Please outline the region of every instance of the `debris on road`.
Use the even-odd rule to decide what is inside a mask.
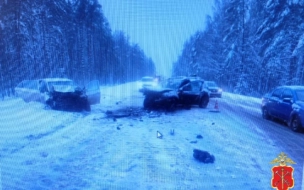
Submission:
[[[174,129],[171,129],[170,132],[171,135],[174,135]]]
[[[197,149],[194,149],[193,152],[193,157],[197,160],[204,163],[214,163],[215,159],[215,157],[209,153],[209,152]]]
[[[197,135],[196,138],[198,139],[202,139],[204,137],[201,135]]]
[[[113,118],[116,122],[116,119],[126,117],[139,117],[143,115],[144,115],[144,110],[143,112],[142,108],[131,107],[127,107],[125,108],[124,108],[116,110],[107,110],[105,113],[108,118]]]
[[[162,132],[161,134],[158,130],[157,132],[157,138],[163,139],[161,138],[163,137]]]

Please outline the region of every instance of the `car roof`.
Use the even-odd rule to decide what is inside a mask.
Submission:
[[[168,80],[181,81],[185,79],[189,79],[191,81],[195,81],[200,80],[198,81],[202,81],[204,80],[199,77],[192,76],[188,77],[184,76],[178,76],[174,77],[168,78]]]
[[[39,80],[45,80],[43,81],[50,82],[63,81],[73,81],[71,79],[65,78],[44,78]]]
[[[205,81],[203,82],[210,83],[217,83],[214,81]]]
[[[279,87],[283,88],[288,88],[294,90],[295,90],[299,89],[304,90],[304,86],[296,85],[286,85],[282,86]]]
[[[154,77],[149,76],[146,76],[142,77],[142,79],[154,79]]]

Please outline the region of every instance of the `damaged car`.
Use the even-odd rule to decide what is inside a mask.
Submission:
[[[150,108],[163,107],[170,110],[174,109],[176,106],[181,105],[186,106],[184,107],[189,108],[193,105],[197,105],[201,108],[206,108],[209,102],[209,96],[208,92],[204,90],[203,85],[204,81],[198,77],[177,77],[175,78],[169,78],[166,83],[165,87],[150,88],[146,88],[143,92],[144,96],[145,96],[143,104],[144,108]]]
[[[15,90],[15,96],[22,98],[26,102],[35,101],[43,103],[55,110],[74,111],[90,111],[91,109],[90,105],[96,104],[100,104],[100,94],[99,81],[97,80],[92,81],[83,88],[78,87],[73,80],[65,78],[43,78],[45,79],[31,80],[25,80],[18,84]]]

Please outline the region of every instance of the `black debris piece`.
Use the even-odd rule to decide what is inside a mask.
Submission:
[[[171,135],[174,135],[174,129],[171,129],[170,132]]]
[[[194,144],[198,142],[196,140],[194,141],[190,141],[190,143]]]
[[[196,138],[198,139],[202,139],[204,137],[201,135],[197,135]]]
[[[204,163],[214,163],[215,159],[215,157],[209,153],[209,152],[197,149],[194,149],[193,152],[193,157],[197,160]]]
[[[106,113],[108,115],[112,115],[113,113],[113,111],[107,110]]]
[[[108,110],[104,113],[106,114],[108,118],[114,118],[119,119],[117,118],[132,117],[139,117],[143,115],[144,115],[144,113],[142,109],[143,108],[139,108],[135,107],[134,108],[130,107],[125,107],[125,108],[114,110]]]

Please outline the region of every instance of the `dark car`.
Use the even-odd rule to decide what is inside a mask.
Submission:
[[[146,88],[143,92],[145,96],[144,103],[144,108],[161,107],[166,107],[167,109],[171,109],[178,105],[183,105],[189,107],[192,105],[197,105],[202,108],[206,108],[209,102],[209,93],[203,90],[203,85],[204,81],[199,78],[195,77],[177,77],[175,78],[169,78],[165,87],[151,88]]]
[[[217,97],[221,98],[222,96],[222,89],[218,86],[216,82],[212,81],[204,81],[204,88],[208,90],[210,95],[210,97]]]
[[[37,101],[45,104],[51,108],[56,110],[75,111],[81,111],[83,110],[90,111],[90,105],[96,104],[100,104],[100,92],[99,81],[97,80],[90,81],[85,87],[86,88],[81,88],[76,85],[73,80],[65,78],[42,78],[44,79],[32,80],[25,80],[18,84],[15,90],[15,95],[21,98],[27,102],[33,101]]]
[[[294,131],[299,131],[303,130],[304,117],[303,113],[304,105],[304,86],[281,86],[276,88],[271,92],[266,94],[262,99],[261,109],[263,118],[266,119],[270,119],[275,118],[283,121],[287,123],[290,128]]]

